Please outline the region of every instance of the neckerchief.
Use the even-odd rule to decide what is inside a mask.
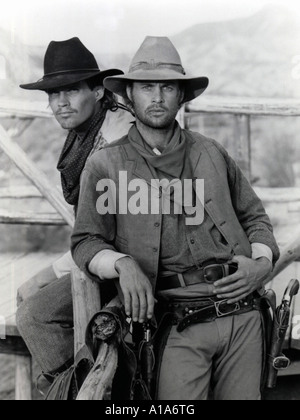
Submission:
[[[186,140],[178,123],[176,122],[174,134],[171,140],[160,156],[156,155],[145,142],[135,124],[130,130],[128,136],[130,144],[134,147],[138,154],[144,158],[150,166],[166,174],[170,177],[179,179],[181,178],[185,163],[186,147]]]
[[[75,130],[71,130],[68,135],[58,162],[57,168],[61,174],[61,180],[64,197],[67,202],[72,205],[77,205],[79,197],[80,185],[80,178],[88,157],[93,149],[95,139],[102,126],[106,116],[107,109],[102,109],[95,116],[92,120],[89,128],[83,137],[79,137]]]
[[[189,148],[184,133],[177,122],[176,123],[174,134],[171,140],[160,156],[156,155],[151,148],[143,139],[135,124],[129,132],[128,138],[130,143],[138,153],[141,156],[145,159],[153,175],[154,179],[158,178],[156,171],[166,174],[169,179],[169,183],[165,191],[169,192],[164,196],[169,198],[173,201],[175,205],[182,205],[184,202],[184,196],[178,204],[176,198],[174,195],[174,190],[170,189],[171,186],[175,187],[176,183],[182,183],[183,180],[191,179],[193,181],[192,171],[189,156]],[[194,193],[189,201],[190,204],[193,199]],[[161,187],[163,191],[163,193],[165,188]]]

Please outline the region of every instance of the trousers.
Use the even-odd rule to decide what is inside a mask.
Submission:
[[[19,307],[17,311],[16,317],[18,329],[34,359],[36,360],[44,373],[48,373],[55,372],[74,359],[74,339],[73,316],[73,307],[71,287],[71,278],[69,274],[65,276],[52,282],[37,293],[23,302]]]
[[[260,386],[263,358],[263,337],[260,314],[257,310],[245,314],[229,316],[215,321],[191,326],[179,334],[175,325],[171,331],[163,356],[159,381],[158,400],[207,400],[212,389],[214,400],[261,400]],[[17,326],[33,357],[45,373],[55,372],[74,359],[73,307],[70,274],[51,283],[36,294],[23,302],[17,312]]]
[[[213,322],[192,325],[181,333],[177,332],[176,326],[172,327],[163,356],[158,387],[158,400],[206,400],[210,398],[217,400],[261,400],[261,394],[260,390],[263,359],[263,334],[260,314],[257,310],[248,313],[220,318]]]

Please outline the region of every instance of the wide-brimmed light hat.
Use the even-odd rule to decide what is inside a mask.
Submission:
[[[46,52],[44,62],[44,75],[42,79],[34,83],[20,85],[21,88],[28,90],[40,90],[45,91],[70,85],[98,76],[99,78],[99,83],[102,83],[105,77],[124,74],[121,70],[116,69],[112,69],[101,71],[94,56],[83,44],[77,37],[68,40],[59,42],[52,41],[49,45]]]
[[[202,94],[208,86],[209,82],[208,77],[196,77],[188,76],[184,69],[178,52],[168,37],[147,37],[134,57],[130,66],[128,73],[121,76],[117,75],[108,77],[104,80],[104,86],[109,90],[127,99],[126,89],[128,82],[139,81],[180,81],[183,85],[185,89],[185,95],[184,102],[189,102]]]

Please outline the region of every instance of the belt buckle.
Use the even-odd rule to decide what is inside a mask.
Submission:
[[[216,311],[217,317],[220,318],[238,312],[241,308],[240,304],[238,301],[237,303],[228,305],[228,303],[226,306],[230,307],[234,306],[234,308],[226,311],[224,313],[224,310],[222,311],[221,305],[228,302],[226,301],[228,300],[221,300],[223,301],[214,302],[214,304]]]
[[[221,264],[212,264],[207,266],[203,268],[204,279],[207,284],[212,284],[216,281],[224,277],[224,266]]]

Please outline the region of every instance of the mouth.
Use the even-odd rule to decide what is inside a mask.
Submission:
[[[157,115],[161,115],[165,113],[166,111],[167,110],[160,108],[156,108],[158,109],[150,109],[148,112],[151,114]]]
[[[70,116],[71,115],[75,113],[73,111],[69,111],[67,112],[60,112],[56,114],[57,116],[66,117]]]

